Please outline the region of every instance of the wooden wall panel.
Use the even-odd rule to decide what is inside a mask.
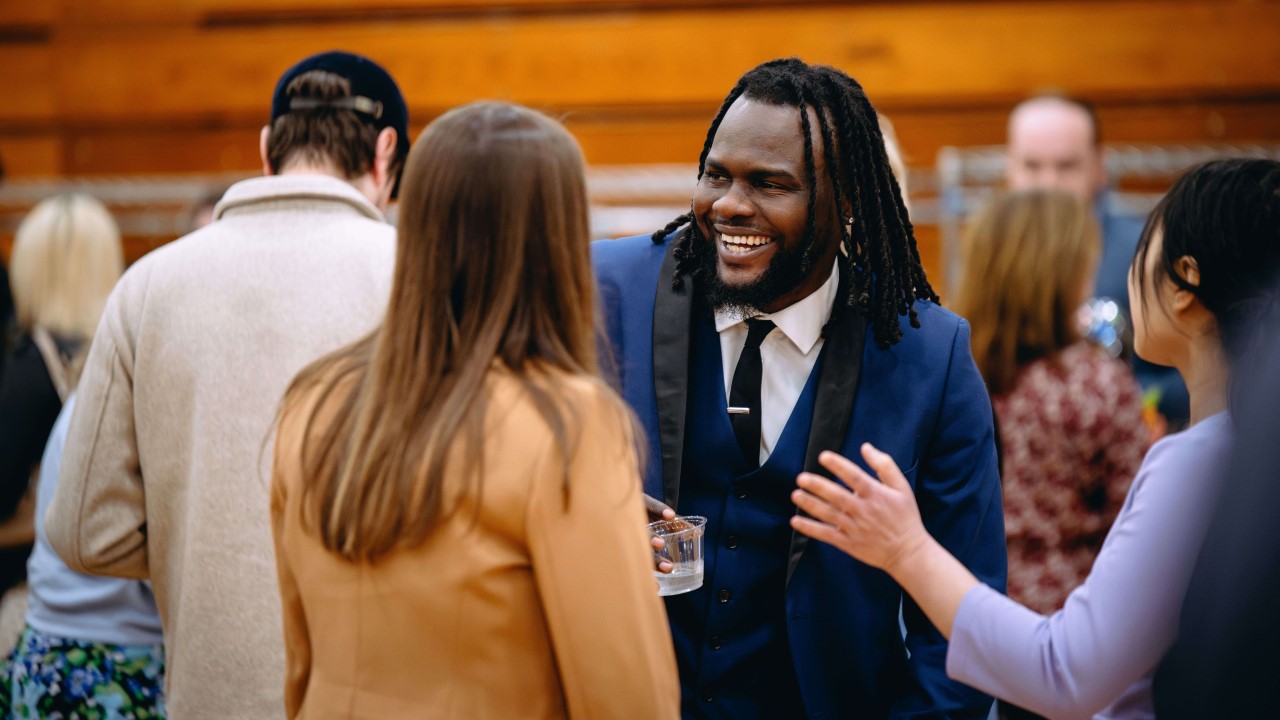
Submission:
[[[797,53],[813,61],[833,63],[856,75],[879,102],[928,106],[1012,100],[1039,86],[1059,86],[1096,98],[1191,96],[1240,97],[1280,89],[1280,2],[1156,2],[1131,0],[1123,2],[924,3],[628,13],[362,22],[177,29],[163,34],[130,27],[114,34],[88,33],[60,49],[57,83],[66,119],[120,121],[139,116],[179,119],[258,115],[277,75],[294,59],[326,47],[346,47],[375,56],[399,78],[415,109],[439,109],[480,98],[503,98],[547,108],[704,106],[718,101],[742,71],[769,57]],[[751,42],[768,28],[769,42]]]
[[[187,4],[204,19],[219,22],[296,17],[300,15],[315,17],[348,16],[355,14],[373,14],[405,16],[549,14],[646,10],[686,7],[695,4],[702,7],[726,7],[741,8],[756,5],[775,5],[777,0],[697,0],[696,4],[685,0],[362,0],[209,0],[187,0]],[[813,4],[792,0],[791,5]]]
[[[156,128],[118,128],[74,130],[66,134],[68,149],[65,165],[68,175],[110,175],[192,173],[218,173],[234,171],[260,172],[258,125],[247,125],[238,128],[203,130]]]
[[[60,134],[0,136],[0,152],[12,178],[35,174],[110,175],[186,173],[255,172],[260,168],[257,143],[260,123],[250,122],[215,128],[100,126],[70,127]],[[1280,141],[1280,101],[1269,102],[1105,105],[1099,111],[1107,141],[1177,143]],[[566,112],[558,115],[582,145],[587,161],[595,166],[695,162],[715,107],[662,113]],[[892,118],[910,166],[932,167],[939,147],[996,144],[1003,143],[1008,106],[957,110],[908,108],[880,105],[880,110]],[[421,114],[410,128],[414,138],[430,118]]]
[[[39,0],[35,1],[19,0],[6,0],[0,3],[0,29],[29,29],[42,28],[52,25],[59,17],[62,11],[63,0]]]
[[[58,96],[61,91],[55,73],[55,49],[51,44],[24,41],[0,44],[0,78],[0,128],[5,124],[21,124],[29,126],[44,126],[58,117]]]
[[[861,81],[878,107],[893,119],[910,165],[929,168],[940,146],[1000,143],[1011,104],[1037,89],[1057,87],[1097,101],[1106,139],[1114,141],[1189,143],[1223,140],[1280,141],[1280,0],[880,0],[856,3],[797,0],[353,0],[0,0],[0,152],[10,178],[258,171],[257,132],[267,118],[269,95],[279,73],[302,56],[335,46],[377,58],[396,75],[410,102],[413,133],[450,106],[481,98],[504,98],[533,105],[560,117],[578,138],[590,164],[692,163],[719,101],[741,73],[761,60],[793,54],[842,67]],[[941,250],[937,227],[917,227],[922,258],[935,282],[941,284]],[[131,261],[165,237],[128,236],[125,251]],[[0,229],[0,256],[11,239]]]
[[[860,79],[879,108],[893,118],[910,164],[928,168],[942,145],[999,144],[1011,104],[1039,88],[1058,87],[1097,101],[1107,140],[1139,142],[1280,141],[1280,0],[885,0],[857,3],[772,0],[364,0],[0,0],[0,149],[11,177],[253,172],[258,168],[257,137],[275,80],[289,64],[314,51],[341,46],[376,57],[396,75],[410,101],[413,133],[450,106],[481,98],[505,98],[533,105],[560,117],[579,139],[589,162],[602,165],[693,162],[702,145],[706,126],[724,94],[743,71],[762,60],[790,54],[837,65]],[[938,238],[931,228],[920,228],[921,248],[931,271],[938,265]],[[148,241],[132,239],[129,253],[143,252]]]
[[[0,138],[0,159],[3,163],[5,174],[10,177],[53,177],[62,174],[62,157],[63,139],[55,134],[35,135]]]

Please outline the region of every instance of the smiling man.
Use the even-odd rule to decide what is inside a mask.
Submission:
[[[706,516],[704,585],[666,601],[679,665],[685,718],[788,718],[985,717],[991,700],[945,677],[945,641],[888,575],[790,531],[791,493],[800,470],[818,471],[817,454],[829,448],[853,457],[863,441],[886,449],[907,472],[931,533],[984,581],[1003,588],[1005,572],[1004,532],[989,399],[970,354],[968,324],[940,307],[920,264],[911,225],[887,159],[874,110],[858,84],[841,71],[789,59],[768,62],[748,72],[730,92],[708,131],[691,211],[652,236],[596,243],[593,254],[619,389],[637,412],[649,440],[645,488],[654,511]]]

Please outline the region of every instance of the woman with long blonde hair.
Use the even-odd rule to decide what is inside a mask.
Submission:
[[[18,586],[7,595],[0,616],[6,620],[25,594],[24,628],[0,670],[0,717],[83,717],[110,707],[127,708],[137,716],[165,718],[163,632],[150,586],[143,581],[82,575],[71,570],[53,551],[44,528],[44,516],[56,490],[79,370],[109,295],[123,268],[120,231],[102,203],[84,194],[66,194],[43,201],[29,213],[17,230],[10,266],[20,337],[0,383],[0,445],[3,449],[4,499],[13,516],[0,527],[0,542],[10,543],[22,532],[28,541],[3,551],[26,570],[27,586]],[[36,492],[26,494],[29,476],[38,464]]]
[[[72,387],[110,291],[122,272],[123,260],[120,233],[108,210],[97,200],[85,194],[64,194],[39,202],[22,221],[15,235],[9,266],[18,335],[0,378],[0,521],[22,514],[19,522],[0,527],[0,543],[8,548],[19,524],[27,538],[12,562],[0,561],[0,592],[20,579],[34,531],[29,518],[34,508],[28,502],[19,510],[57,416]],[[15,578],[7,570],[10,566],[16,570]]]
[[[296,378],[285,398],[276,444],[272,508],[286,632],[288,717],[676,717],[679,703],[673,651],[654,582],[630,416],[619,398],[597,376],[584,169],[578,145],[559,124],[531,110],[503,103],[476,103],[448,112],[431,124],[411,149],[402,181],[396,270],[386,320],[372,335],[313,364]]]
[[[1083,203],[1067,192],[1039,190],[998,196],[969,226],[963,240],[964,269],[953,309],[972,324],[972,351],[992,396],[1003,449],[1002,480],[1009,561],[1009,595],[1037,612],[1050,613],[1061,607],[1070,591],[1083,582],[1140,465],[1147,445],[1138,386],[1129,368],[1082,336],[1076,313],[1090,294],[1100,251],[1098,227]]]

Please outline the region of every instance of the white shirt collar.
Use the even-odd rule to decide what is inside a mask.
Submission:
[[[826,282],[817,290],[801,300],[772,314],[763,313],[752,316],[772,320],[788,339],[804,354],[808,354],[821,337],[823,329],[830,319],[838,290],[838,265],[833,261],[831,273]],[[715,313],[716,332],[722,332],[736,325],[743,324],[745,319],[735,312],[718,309]]]

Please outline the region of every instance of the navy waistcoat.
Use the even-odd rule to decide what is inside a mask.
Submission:
[[[789,496],[803,467],[814,405],[821,355],[774,449],[761,468],[753,470],[742,457],[727,412],[719,337],[710,312],[699,307],[693,319],[683,480],[677,512],[682,515],[701,515],[708,518],[704,540],[705,583],[698,590],[666,599],[679,667],[685,718],[731,718],[738,720],[803,716],[803,708],[787,638],[785,594],[787,564],[792,533],[788,520],[796,513]]]

